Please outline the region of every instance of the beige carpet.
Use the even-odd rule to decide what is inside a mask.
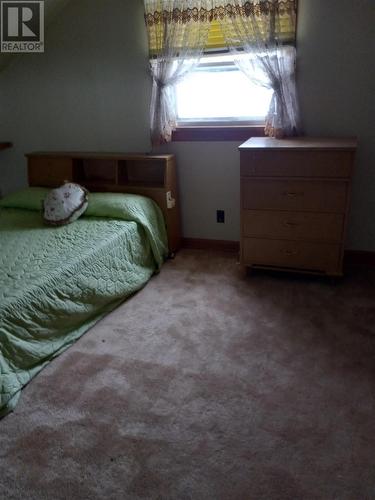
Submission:
[[[76,344],[46,368],[24,391],[16,411],[0,421],[0,499],[89,499],[229,499],[258,500],[289,499],[365,500],[375,499],[375,275],[358,272],[336,285],[319,279],[257,273],[245,279],[241,277],[234,255],[191,251],[181,251],[143,290],[98,324]]]

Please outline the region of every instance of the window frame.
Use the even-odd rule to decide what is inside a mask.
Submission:
[[[227,125],[225,126],[178,126],[172,134],[172,142],[194,142],[231,141],[233,142],[244,141],[252,137],[264,137],[265,135],[264,126],[250,126]]]
[[[250,137],[264,137],[265,121],[255,120],[250,120],[237,119],[235,117],[214,120],[210,119],[204,120],[182,120],[178,121],[176,129],[172,134],[172,142],[182,142],[186,141],[191,142],[199,141],[203,142],[216,141],[242,141],[246,140]],[[204,57],[230,55],[229,49],[210,49],[205,51]],[[212,62],[208,63],[200,63],[200,67],[218,67],[217,63]],[[221,66],[231,66],[236,65],[233,63],[223,62]]]

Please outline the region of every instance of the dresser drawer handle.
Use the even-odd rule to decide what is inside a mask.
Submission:
[[[293,256],[298,254],[298,251],[296,250],[284,250],[283,253],[288,256]]]
[[[304,194],[304,192],[284,192],[283,194],[288,197],[293,198],[297,197],[298,196],[303,196]]]
[[[300,225],[299,223],[286,221],[285,220],[284,225],[287,227],[295,227]]]

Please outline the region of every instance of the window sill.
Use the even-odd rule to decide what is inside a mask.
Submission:
[[[173,142],[218,141],[244,141],[252,137],[264,137],[264,126],[223,125],[221,126],[180,126],[173,132],[172,139]]]

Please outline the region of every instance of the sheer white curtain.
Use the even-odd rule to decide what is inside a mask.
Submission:
[[[153,145],[170,141],[172,133],[176,126],[176,112],[174,86],[198,64],[209,39],[209,33],[212,21],[219,21],[227,47],[235,56],[235,60],[239,67],[252,81],[272,89],[273,95],[269,111],[266,118],[265,133],[270,136],[279,137],[298,134],[300,126],[295,73],[296,52],[295,47],[296,21],[296,0],[144,0],[145,16],[149,42],[151,74],[153,79],[151,111],[151,132]],[[243,99],[252,98],[244,95]]]
[[[273,95],[266,119],[265,130],[266,135],[277,137],[289,136],[299,134],[300,124],[295,74],[296,52],[294,45],[295,39],[296,17],[296,5],[294,0],[214,0],[215,6],[215,16],[219,19],[228,48],[234,54],[236,63],[243,72],[254,82],[273,90]]]
[[[179,81],[198,63],[205,47],[210,27],[212,0],[144,0],[146,22],[151,60],[150,61],[151,74],[153,80],[151,106],[151,134],[153,146],[165,142],[169,142],[173,131],[176,127],[176,112],[174,86]]]
[[[265,132],[267,136],[278,137],[290,136],[298,134],[300,128],[299,121],[299,109],[296,91],[295,72],[296,48],[291,46],[285,46],[283,47],[275,47],[270,51],[254,55],[253,51],[245,48],[246,58],[234,49],[231,51],[235,53],[235,62],[248,78],[253,82],[257,84],[273,90],[273,94],[265,123]]]

